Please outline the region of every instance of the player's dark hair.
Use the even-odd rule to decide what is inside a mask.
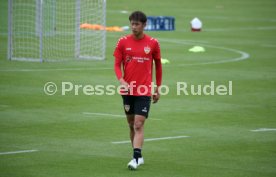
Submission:
[[[147,16],[141,11],[134,11],[134,13],[133,11],[129,17],[129,21],[133,20],[134,21],[138,21],[144,23],[148,22],[147,21]]]

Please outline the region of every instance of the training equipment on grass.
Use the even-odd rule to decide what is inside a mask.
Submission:
[[[104,26],[106,25],[106,0],[72,0],[68,1],[62,0],[30,0],[26,1],[18,0],[9,0],[9,6],[8,10],[9,18],[8,26],[9,30],[8,35],[8,59],[13,60],[40,61],[59,61],[80,59],[97,60],[101,60],[105,59],[106,38],[106,30],[88,30],[80,28],[80,25],[84,23],[97,24]]]
[[[163,58],[161,58],[161,63],[164,64],[169,64],[171,62],[167,59]]]
[[[191,52],[196,52],[194,53],[199,52],[205,52],[205,48],[200,46],[194,46],[188,50]]]
[[[191,24],[191,31],[196,32],[197,32],[201,31],[202,27],[202,23],[197,17],[195,18],[190,22]]]
[[[84,23],[80,25],[81,30],[82,29],[95,30],[104,30],[112,32],[121,32],[129,29],[129,27],[127,26],[120,27],[118,26],[111,26],[107,27],[102,25],[94,24],[93,24]]]

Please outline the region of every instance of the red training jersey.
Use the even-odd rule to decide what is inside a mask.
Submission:
[[[160,47],[159,42],[155,39],[145,34],[142,39],[135,39],[132,34],[119,38],[117,45],[113,54],[115,58],[114,69],[118,80],[123,77],[126,82],[130,85],[130,89],[129,95],[140,96],[151,96],[151,91],[152,75],[153,61],[155,61],[156,75],[156,85],[159,86],[161,85],[162,75],[162,69],[161,60]],[[121,66],[123,66],[123,73],[122,75]]]

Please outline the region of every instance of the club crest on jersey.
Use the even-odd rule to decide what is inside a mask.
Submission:
[[[127,113],[130,109],[130,105],[124,105],[125,110]]]
[[[144,47],[144,52],[147,54],[149,54],[151,50],[152,49],[148,46]]]

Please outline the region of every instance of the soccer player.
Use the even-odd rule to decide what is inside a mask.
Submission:
[[[162,70],[160,49],[159,42],[155,39],[144,33],[144,27],[146,26],[147,18],[143,12],[139,11],[134,11],[129,17],[132,34],[127,35],[119,39],[113,55],[115,56],[114,68],[117,78],[126,92],[121,92],[125,112],[130,130],[130,138],[133,149],[133,158],[127,165],[129,169],[134,170],[140,165],[145,163],[141,153],[144,140],[144,123],[148,116],[151,102],[151,95],[153,103],[157,103],[160,97],[158,90],[161,84],[162,78]],[[156,84],[157,86],[152,97],[152,84],[153,63],[155,64],[156,76]]]

